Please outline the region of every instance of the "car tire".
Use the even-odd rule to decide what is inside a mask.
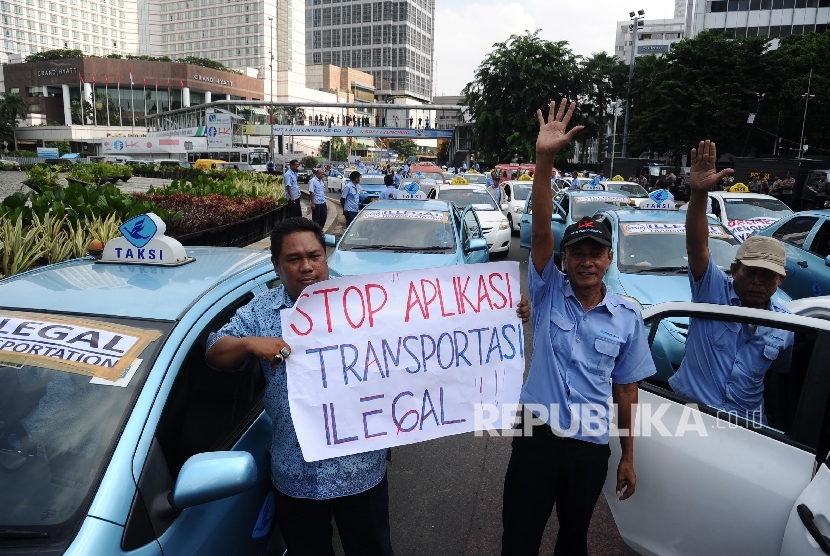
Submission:
[[[515,229],[511,214],[508,214],[507,217],[508,222],[510,230],[511,230],[511,235],[515,237],[520,235],[518,234],[520,234],[519,230]]]

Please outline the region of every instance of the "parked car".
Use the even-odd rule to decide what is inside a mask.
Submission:
[[[754,232],[765,228],[783,217],[793,214],[792,210],[778,199],[769,195],[750,193],[726,192],[715,191],[708,194],[711,202],[711,212],[742,242]],[[689,205],[684,205],[680,210],[686,210]]]
[[[785,291],[795,299],[826,295],[830,294],[830,210],[816,210],[796,213],[782,219],[755,234],[772,237],[781,241],[785,247],[787,276],[781,287]]]
[[[183,168],[188,169],[193,167],[189,162],[179,160],[171,159],[166,160],[162,160],[154,161],[153,163],[159,166],[164,168],[168,167],[175,168]]]
[[[488,262],[489,255],[487,242],[482,233],[480,221],[471,206],[461,211],[451,203],[434,200],[392,200],[377,200],[361,211],[337,243],[333,235],[326,236],[327,245],[335,248],[328,259],[329,269],[340,275],[351,275]]]
[[[296,174],[297,176],[298,183],[309,183],[311,179],[311,174],[305,167],[301,165],[298,169]]]
[[[461,210],[471,207],[475,212],[480,222],[483,235],[487,241],[491,255],[502,254],[506,256],[509,250],[512,233],[509,226],[509,222],[487,189],[482,185],[469,184],[465,185],[447,184],[440,184],[429,193],[427,197],[453,203]]]
[[[224,168],[227,170],[232,170],[250,172],[256,172],[256,169],[252,165],[245,163],[231,162],[227,162],[229,163],[225,163]]]
[[[0,360],[0,534],[0,550],[23,554],[193,555],[260,554],[282,543],[274,518],[274,497],[270,471],[271,418],[263,411],[264,378],[255,358],[240,372],[217,372],[205,362],[205,343],[210,332],[216,331],[234,315],[236,309],[279,282],[266,251],[223,248],[187,248],[182,267],[159,261],[159,243],[150,243],[136,263],[97,262],[90,257],[50,265],[0,280]],[[30,350],[26,359],[14,358],[21,344]]]
[[[9,160],[0,160],[0,171],[11,171],[20,170],[20,166],[18,162]]]
[[[345,179],[343,173],[337,170],[332,169],[329,176],[326,177],[327,188],[329,192],[342,192],[342,188],[344,184]]]

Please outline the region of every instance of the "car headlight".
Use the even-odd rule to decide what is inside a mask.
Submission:
[[[635,298],[631,296],[626,295],[618,294],[619,295],[627,300],[631,302],[636,306],[642,311],[643,309],[643,305]]]
[[[514,211],[517,214],[522,214],[523,212],[523,207],[519,206],[520,207],[516,207]]]
[[[509,224],[507,220],[503,220],[500,222],[499,229],[502,230],[508,229],[509,225]]]

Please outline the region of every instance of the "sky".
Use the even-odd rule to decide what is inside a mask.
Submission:
[[[603,51],[614,54],[616,21],[626,20],[630,11],[645,10],[647,19],[673,18],[674,12],[674,0],[632,0],[628,3],[610,0],[436,0],[435,25],[436,95],[458,95],[466,84],[472,80],[474,72],[496,43],[505,41],[512,34],[522,34],[527,30],[534,31],[541,28],[540,36],[547,40],[568,42],[575,53],[584,56]]]

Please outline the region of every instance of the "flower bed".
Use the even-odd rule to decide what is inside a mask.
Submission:
[[[134,198],[140,202],[149,202],[171,213],[181,212],[182,217],[168,226],[168,234],[174,237],[230,224],[276,210],[280,205],[271,197],[229,197],[218,194],[199,196],[191,194],[174,194],[170,195],[150,194],[135,194]]]

